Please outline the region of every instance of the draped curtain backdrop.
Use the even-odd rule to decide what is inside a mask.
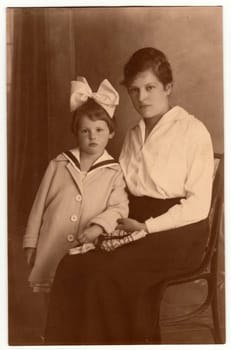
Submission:
[[[14,46],[12,88],[12,104],[8,127],[10,180],[9,185],[10,198],[14,198],[12,205],[17,203],[17,213],[22,222],[28,214],[27,202],[31,202],[48,161],[57,152],[68,146],[68,141],[70,116],[68,98],[70,80],[74,78],[73,72],[75,59],[71,34],[71,20],[70,11],[65,9],[61,11],[49,13],[46,9],[15,9],[14,18]]]
[[[21,245],[27,219],[32,203],[48,161],[58,153],[71,146],[73,142],[70,131],[69,92],[70,79],[74,79],[75,63],[74,49],[71,26],[71,14],[69,8],[51,12],[46,8],[28,9],[16,8],[14,12],[14,42],[11,96],[11,107],[8,114],[8,216],[9,262],[9,333],[11,341],[14,345],[14,339],[20,338],[22,342],[28,342],[30,335],[25,333],[25,341],[23,335],[26,329],[20,329],[20,325],[26,316],[28,308],[35,308],[34,301],[30,306],[30,294],[28,294],[29,298],[25,298],[25,293],[31,293],[27,289],[26,282],[28,271],[23,257]],[[36,327],[35,319],[31,316],[30,323]],[[24,307],[25,313],[21,313]],[[22,288],[17,287],[23,284]],[[16,318],[20,316],[20,321]]]

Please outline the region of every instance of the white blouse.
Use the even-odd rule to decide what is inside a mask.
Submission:
[[[145,222],[148,232],[157,232],[190,224],[205,219],[208,215],[210,207],[214,164],[214,160],[212,143],[210,135],[203,123],[187,112],[179,106],[175,106],[162,117],[145,140],[145,124],[142,118],[134,128],[129,130],[124,143],[120,157],[120,162],[129,191],[136,196],[147,196],[162,199],[184,197],[179,204],[173,206],[166,213],[155,218],[150,218]]]

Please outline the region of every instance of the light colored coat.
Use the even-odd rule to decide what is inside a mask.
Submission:
[[[65,254],[76,245],[76,239],[79,233],[90,224],[98,224],[104,228],[105,233],[111,233],[116,227],[118,218],[124,217],[128,217],[128,202],[127,195],[125,191],[125,184],[119,164],[105,151],[103,155],[96,161],[88,172],[81,172],[79,168],[78,157],[79,151],[76,149],[71,152],[63,153],[50,162],[43,178],[35,199],[29,218],[23,241],[23,248],[32,247],[36,248],[36,256],[35,263],[29,277],[29,281],[32,286],[48,284],[52,281],[58,264]]]

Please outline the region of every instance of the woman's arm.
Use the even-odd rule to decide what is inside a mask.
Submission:
[[[182,199],[180,203],[172,207],[164,214],[154,218],[150,218],[143,223],[137,221],[132,219],[120,219],[117,228],[128,232],[135,230],[146,229],[149,233],[162,231],[186,225],[203,220],[208,216],[211,200],[213,174],[214,168],[213,149],[210,135],[207,130],[201,122],[197,122],[191,126],[187,140],[187,147],[186,151],[187,159],[187,174],[185,174],[185,182],[184,186],[185,194],[185,199]],[[171,176],[169,180],[171,182]]]
[[[157,232],[191,224],[207,218],[211,203],[212,186],[214,167],[214,158],[211,138],[206,128],[200,123],[192,134],[191,133],[192,138],[189,142],[187,153],[187,174],[185,182],[185,188],[186,198],[181,200],[180,203],[172,207],[164,214],[156,218],[150,218],[145,223],[149,232]]]
[[[118,224],[116,228],[120,230],[122,230],[128,232],[140,231],[143,230],[148,231],[147,227],[145,223],[142,223],[134,219],[128,218],[117,219]]]

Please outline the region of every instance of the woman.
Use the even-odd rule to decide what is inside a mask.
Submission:
[[[120,163],[122,167],[131,196],[130,210],[138,205],[137,213],[130,212],[130,217],[138,218],[146,202],[143,203],[141,196],[146,196],[159,199],[181,198],[180,202],[173,206],[168,211],[154,219],[149,219],[142,224],[129,220],[122,220],[119,227],[126,230],[147,229],[149,233],[157,232],[182,226],[203,220],[207,217],[210,206],[213,168],[213,151],[210,136],[204,125],[179,106],[171,107],[169,101],[169,96],[172,90],[172,74],[170,66],[162,52],[152,48],[144,48],[135,53],[124,69],[124,84],[127,88],[133,104],[135,108],[142,117],[140,121],[127,135],[120,158]],[[133,195],[135,201],[133,205]]]
[[[198,267],[206,244],[208,232],[208,223],[207,218],[210,206],[213,169],[213,151],[210,135],[203,124],[180,107],[171,107],[169,101],[172,88],[172,74],[170,66],[164,54],[160,51],[153,48],[144,48],[134,53],[124,68],[124,83],[135,108],[141,116],[140,122],[128,132],[120,158],[120,162],[130,194],[129,218],[119,220],[118,228],[128,231],[145,230],[148,234],[142,239],[109,253],[98,250],[79,256],[66,256],[59,266],[52,291],[46,335],[46,344],[154,344],[161,343],[159,324],[159,303],[161,296],[161,283],[167,278],[183,272],[188,272]]]

